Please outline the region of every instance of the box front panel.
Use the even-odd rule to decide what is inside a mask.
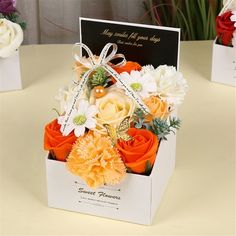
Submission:
[[[151,196],[151,177],[132,174],[128,174],[125,180],[121,184],[114,186],[105,186],[98,189],[92,189],[86,186],[86,184],[78,177],[71,174],[66,168],[65,163],[48,159],[46,160],[48,193],[48,202],[49,206],[74,211],[121,220],[144,224],[150,224],[151,208],[150,204]]]

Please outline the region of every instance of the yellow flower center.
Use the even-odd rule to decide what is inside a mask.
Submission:
[[[73,120],[73,123],[77,125],[83,125],[86,121],[87,119],[85,115],[77,115],[79,116],[75,116]]]
[[[130,85],[133,90],[136,91],[141,91],[142,89],[142,85],[139,83],[133,83]]]

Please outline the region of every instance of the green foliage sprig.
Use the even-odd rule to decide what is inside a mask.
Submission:
[[[146,129],[150,129],[150,124],[146,123],[145,120],[145,115],[143,111],[141,111],[143,110],[139,108],[135,108],[137,109],[135,110],[133,118],[134,118],[134,124],[135,128],[140,129],[144,128]]]
[[[96,86],[100,86],[98,85],[105,87],[107,86],[110,81],[110,79],[107,75],[106,71],[102,67],[98,67],[100,68],[97,68],[95,72],[92,76],[89,81],[89,86],[90,84],[91,89],[95,87]]]
[[[14,13],[4,14],[0,13],[0,18],[6,18],[6,19],[11,21],[20,25],[23,30],[27,29],[26,28],[26,22],[23,21],[20,17],[18,13],[19,12],[12,12]]]
[[[180,119],[174,117],[170,117],[168,123],[168,120],[164,120],[159,118],[155,118],[152,122],[151,129],[152,132],[158,136],[159,140],[167,140],[166,136],[171,133],[171,132],[175,134],[174,128],[175,129],[179,129],[181,124],[181,123]]]

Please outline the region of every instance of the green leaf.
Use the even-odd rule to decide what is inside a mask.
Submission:
[[[142,174],[149,176],[151,174],[152,168],[152,167],[151,163],[148,159],[145,164],[145,172]]]
[[[126,166],[126,172],[129,173],[133,173],[133,172],[130,168]]]
[[[110,80],[110,78],[108,77],[105,69],[101,67],[100,67],[98,68],[97,68],[95,72],[90,79],[90,84],[91,88],[94,88],[96,86],[100,86],[98,85],[105,87],[107,86]]]

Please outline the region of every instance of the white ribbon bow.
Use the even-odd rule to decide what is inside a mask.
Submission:
[[[73,56],[75,60],[79,62],[87,68],[90,69],[84,73],[81,79],[77,84],[77,88],[74,96],[70,105],[65,114],[63,123],[60,130],[64,136],[67,130],[68,122],[70,118],[72,111],[77,108],[75,107],[77,100],[80,96],[89,78],[89,76],[93,71],[99,67],[103,68],[122,85],[128,96],[132,98],[135,101],[145,114],[149,114],[149,110],[138,95],[125,83],[121,79],[118,73],[110,66],[107,64],[112,60],[118,58],[122,58],[121,62],[115,65],[117,67],[123,65],[126,61],[126,60],[123,54],[116,54],[118,48],[116,44],[112,43],[106,44],[100,54],[98,60],[95,60],[94,56],[90,49],[86,45],[82,43],[76,43],[73,48]],[[88,58],[82,57],[82,48],[88,53]],[[108,51],[112,46],[112,51],[108,56]],[[76,53],[76,49],[79,49],[80,55]]]

